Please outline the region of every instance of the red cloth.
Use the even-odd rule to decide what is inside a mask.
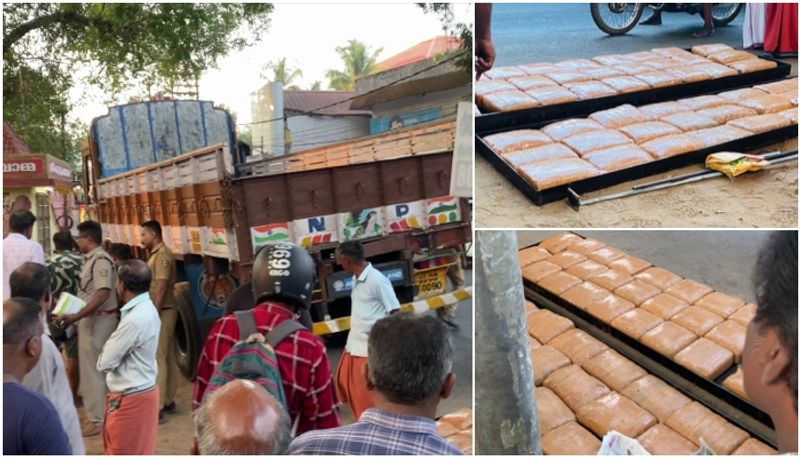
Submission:
[[[766,28],[764,42],[764,50],[773,53],[792,53],[796,54],[798,51],[798,3],[768,3],[767,10]]]
[[[103,427],[103,435],[105,455],[155,455],[158,427],[159,403],[159,391],[156,386],[153,390],[122,397],[115,392],[106,396],[106,412]],[[111,402],[119,398],[120,404],[114,411],[108,412]]]
[[[364,368],[367,364],[369,358],[353,356],[345,350],[340,361],[336,376],[337,380],[337,392],[342,402],[349,405],[354,416],[355,420],[359,420],[363,412],[374,405],[373,394],[368,388],[364,374]]]
[[[333,428],[340,426],[340,420],[335,409],[336,398],[330,365],[325,346],[320,339],[307,330],[302,329],[289,336],[274,348],[277,355],[282,382],[292,422],[299,416],[298,435],[309,430]],[[208,384],[216,367],[228,352],[240,339],[239,329],[235,315],[229,315],[218,320],[211,329],[199,360],[192,407],[197,408],[201,403]],[[292,312],[281,305],[267,302],[252,309],[259,332],[266,333],[285,320],[294,318]]]

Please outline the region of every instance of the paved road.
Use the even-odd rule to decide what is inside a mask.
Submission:
[[[460,302],[455,320],[460,325],[459,329],[451,332],[455,353],[454,369],[457,379],[456,386],[451,396],[440,404],[438,413],[442,415],[467,407],[472,407],[472,337],[473,333],[472,318],[472,302]],[[181,377],[176,400],[178,410],[176,414],[167,416],[167,422],[159,427],[156,454],[163,455],[188,454],[194,430],[190,412],[193,383]],[[85,439],[87,454],[102,454],[104,449],[101,435]],[[335,373],[342,353],[342,347],[328,345],[328,354]],[[353,423],[353,417],[348,407],[344,406],[340,411],[344,423]],[[465,270],[467,285],[472,285],[472,270]]]
[[[663,13],[661,26],[646,26],[638,25],[626,35],[615,37],[606,36],[593,22],[588,4],[557,4],[543,3],[539,4],[495,4],[493,8],[492,23],[493,38],[497,52],[496,66],[515,65],[545,61],[556,61],[574,58],[590,58],[601,54],[636,52],[662,46],[690,47],[697,44],[722,42],[738,48],[742,48],[742,33],[743,12],[728,26],[718,28],[710,38],[696,39],[690,36],[702,27],[703,22],[699,15],[691,15],[684,13]]]
[[[582,236],[595,238],[645,260],[657,266],[668,269],[681,276],[699,281],[725,293],[740,297],[752,303],[755,298],[752,283],[752,276],[758,253],[770,232],[757,230],[746,231],[607,231],[575,230]],[[520,247],[532,245],[561,232],[553,231],[519,231],[517,234]]]

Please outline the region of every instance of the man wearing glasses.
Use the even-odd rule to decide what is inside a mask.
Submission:
[[[86,302],[86,306],[78,313],[62,316],[58,323],[65,328],[73,324],[78,323],[78,341],[81,388],[87,420],[82,429],[84,438],[101,434],[105,410],[106,384],[104,374],[97,370],[97,361],[107,340],[117,327],[118,320],[117,297],[115,292],[116,280],[116,272],[112,258],[102,247],[102,229],[97,221],[87,221],[78,225],[79,235],[76,240],[80,250],[85,256],[78,286],[78,297]]]

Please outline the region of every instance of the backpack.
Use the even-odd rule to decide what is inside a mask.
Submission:
[[[220,388],[227,383],[236,379],[250,380],[259,384],[281,404],[288,413],[288,404],[282,384],[277,355],[274,348],[287,337],[305,327],[296,321],[291,319],[282,322],[270,331],[263,335],[258,332],[257,325],[252,310],[234,312],[240,332],[240,341],[235,344],[219,363],[212,376],[207,388],[207,394]],[[294,421],[293,433],[298,421]]]

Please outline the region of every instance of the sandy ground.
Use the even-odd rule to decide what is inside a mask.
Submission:
[[[476,162],[476,199],[475,206],[476,228],[543,227],[614,227],[627,228],[650,227],[685,228],[718,227],[735,228],[797,227],[798,170],[796,161],[771,170],[742,175],[732,180],[723,177],[587,206],[576,212],[564,200],[537,207],[512,185],[484,159],[478,155]],[[634,184],[700,170],[702,166],[696,165],[612,187],[586,196],[603,195],[628,190]],[[797,138],[762,150],[762,152],[797,150]]]

